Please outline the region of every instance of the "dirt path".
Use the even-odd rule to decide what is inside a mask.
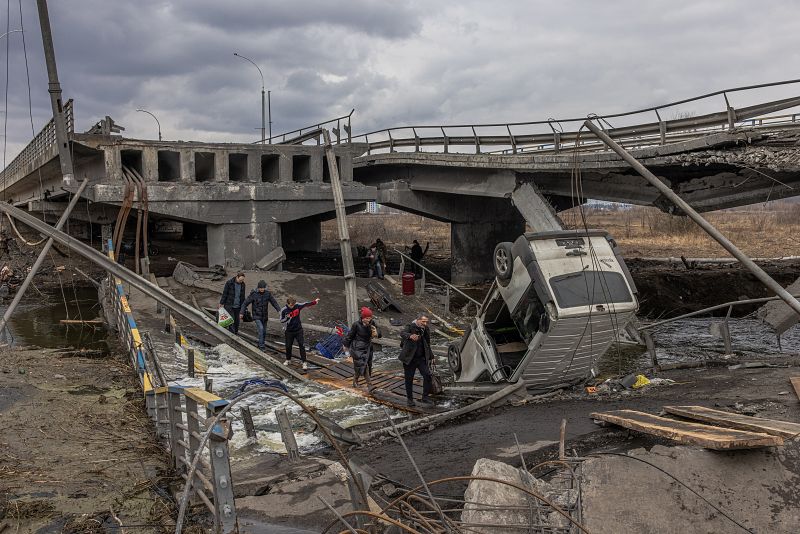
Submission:
[[[13,532],[100,532],[123,525],[139,532],[157,532],[171,528],[173,507],[169,499],[168,458],[155,442],[151,423],[144,412],[144,403],[128,362],[117,356],[97,359],[46,349],[5,349],[0,354],[0,409],[5,428],[0,441],[0,532],[6,524]]]

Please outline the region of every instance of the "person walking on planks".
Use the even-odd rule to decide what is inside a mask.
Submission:
[[[239,312],[238,317],[240,321],[244,319],[244,314],[248,307],[252,305],[252,317],[258,331],[258,346],[260,350],[265,351],[265,341],[268,317],[268,305],[272,305],[276,311],[280,311],[279,305],[273,295],[267,289],[267,284],[265,280],[260,280],[257,286],[257,290],[253,290],[245,300]]]
[[[223,306],[233,319],[233,323],[228,328],[232,333],[237,334],[240,322],[240,310],[246,297],[245,292],[246,288],[245,281],[245,272],[239,271],[234,277],[228,280],[225,284],[220,301],[220,305]]]
[[[286,357],[284,365],[289,365],[291,360],[294,341],[296,340],[299,348],[300,356],[303,370],[308,370],[304,340],[304,334],[302,324],[300,318],[300,312],[303,308],[316,305],[320,300],[319,298],[314,299],[313,301],[298,303],[295,298],[289,297],[286,302],[286,306],[280,311],[280,321],[283,323],[285,331],[285,351]]]
[[[354,372],[353,383],[353,387],[359,387],[359,380],[360,376],[364,376],[368,389],[372,389],[371,377],[373,353],[372,339],[381,337],[381,333],[374,321],[371,309],[367,307],[361,307],[361,319],[353,324],[343,341],[346,356],[352,355]]]
[[[415,406],[413,395],[413,383],[415,374],[418,369],[423,379],[423,390],[421,402],[427,404],[431,402],[428,397],[432,388],[432,381],[429,363],[434,358],[430,345],[430,336],[428,328],[429,317],[421,315],[406,326],[401,334],[401,351],[398,358],[403,364],[404,370],[405,386],[407,398],[407,405],[411,407]]]

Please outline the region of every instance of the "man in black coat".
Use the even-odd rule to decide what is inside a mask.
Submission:
[[[228,328],[232,333],[237,334],[240,322],[240,310],[246,297],[245,290],[246,290],[245,281],[245,272],[239,271],[235,276],[227,281],[224,287],[220,301],[220,305],[223,306],[234,321]]]
[[[244,313],[248,307],[252,305],[252,317],[258,331],[258,345],[261,350],[265,350],[265,340],[268,316],[268,305],[271,305],[277,311],[281,311],[276,300],[267,289],[267,284],[265,280],[260,280],[257,286],[257,290],[252,291],[249,296],[245,299],[240,311],[239,320],[243,319]]]
[[[415,406],[413,395],[413,381],[416,372],[418,369],[423,379],[423,393],[420,401],[427,404],[431,402],[428,397],[432,388],[432,381],[429,363],[434,356],[430,347],[430,336],[428,328],[429,317],[421,315],[406,326],[401,334],[401,350],[398,358],[403,362],[406,394],[407,398],[407,405],[411,407]]]

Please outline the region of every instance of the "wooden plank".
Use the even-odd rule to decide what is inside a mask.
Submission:
[[[727,412],[701,406],[664,406],[664,410],[669,413],[681,417],[730,428],[750,431],[768,434],[785,438],[792,438],[800,433],[800,424],[796,423],[762,418]]]
[[[784,441],[781,437],[741,430],[730,429],[695,423],[674,420],[632,410],[619,410],[610,412],[594,413],[589,416],[596,420],[604,421],[633,430],[670,439],[684,444],[699,445],[705,448],[716,450],[746,449],[761,447],[782,445]]]
[[[790,381],[799,399],[800,399],[800,376],[796,377],[790,377]]]

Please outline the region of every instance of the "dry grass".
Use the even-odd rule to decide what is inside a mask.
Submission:
[[[584,208],[586,223],[590,228],[601,228],[609,231],[622,248],[623,254],[629,257],[658,257],[669,256],[706,257],[730,257],[728,253],[704,232],[688,217],[672,216],[654,208],[637,206],[628,209],[604,210],[593,208]],[[778,257],[800,255],[800,204],[782,201],[763,205],[707,213],[703,216],[721,231],[743,251],[753,257]],[[583,227],[579,209],[575,208],[560,214],[570,228]]]
[[[349,215],[347,218],[351,242],[355,246],[369,246],[377,238],[381,238],[389,248],[397,248],[401,250],[406,245],[410,246],[416,238],[424,248],[426,242],[430,241],[430,253],[437,255],[450,255],[450,225],[420,216],[398,211],[378,214],[360,213]],[[338,234],[335,220],[331,220],[322,223],[322,248],[334,248],[338,246]]]
[[[587,207],[583,209],[588,227],[606,229],[616,239],[627,257],[659,257],[683,255],[689,257],[730,257],[728,253],[707,235],[688,217],[673,216],[651,207],[635,207],[612,210]],[[778,257],[800,255],[800,204],[789,201],[776,201],[768,204],[706,213],[705,217],[746,253],[754,257]],[[368,246],[380,236],[390,249],[410,245],[413,239],[418,239],[423,246],[427,240],[431,242],[430,252],[432,256],[447,257],[450,253],[450,225],[420,216],[402,212],[392,211],[378,214],[358,213],[347,217],[352,245]],[[322,242],[324,248],[338,248],[338,238],[335,219],[322,223]],[[575,208],[560,214],[569,228],[578,228],[583,226],[579,210]]]

